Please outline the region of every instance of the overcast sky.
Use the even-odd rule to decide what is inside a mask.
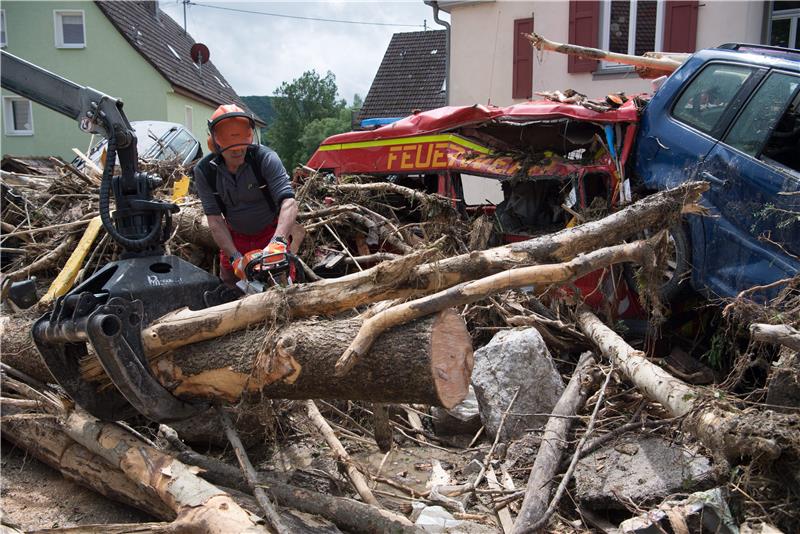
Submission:
[[[257,95],[271,95],[283,81],[290,81],[300,76],[304,71],[313,69],[324,75],[329,70],[335,74],[340,96],[350,102],[356,92],[365,98],[393,32],[422,31],[426,20],[428,29],[443,29],[433,21],[433,11],[420,0],[405,0],[390,2],[369,1],[285,2],[247,1],[243,2],[194,0],[186,8],[187,30],[197,42],[202,42],[209,47],[212,61],[240,96]],[[232,11],[239,10],[307,17],[389,24],[394,26],[385,26],[304,20]],[[179,0],[160,0],[161,9],[183,26],[183,3]],[[441,12],[440,17],[449,21],[449,14]]]

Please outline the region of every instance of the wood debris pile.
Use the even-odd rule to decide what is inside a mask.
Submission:
[[[450,200],[401,184],[352,177],[338,182],[316,175],[295,186],[301,209],[295,237],[305,236],[299,253],[308,275],[306,283],[272,289],[206,310],[177,310],[151,322],[142,334],[145,354],[157,379],[181,399],[215,405],[198,418],[166,426],[135,417],[125,424],[101,422],[74,405],[54,384],[30,340],[32,317],[46,309],[17,313],[3,304],[2,437],[80,484],[149,513],[153,524],[84,526],[85,531],[308,532],[419,532],[442,524],[455,532],[606,532],[661,503],[618,499],[617,508],[599,509],[580,497],[589,459],[597,480],[613,470],[609,453],[622,439],[659,437],[709,457],[715,487],[724,494],[736,527],[746,521],[774,524],[788,532],[800,527],[797,506],[800,413],[766,404],[764,383],[700,386],[671,374],[655,357],[653,336],[622,335],[615,315],[587,308],[574,281],[602,269],[613,273],[629,262],[641,266],[640,281],[657,272],[666,228],[686,212],[696,212],[705,184],[693,183],[649,196],[605,217],[505,246],[489,216],[459,211]],[[49,173],[3,171],[3,286],[36,274],[41,295],[61,270],[97,209],[97,175],[58,162]],[[545,380],[524,387],[526,377],[503,372],[507,365],[531,366],[528,355],[484,373],[496,344],[518,333],[543,339],[535,355],[552,368],[555,397],[543,413],[527,413],[532,394],[545,390]],[[216,251],[197,201],[188,195],[176,220],[169,250],[214,273]],[[781,357],[797,359],[797,281],[791,282],[781,300],[788,330],[769,340],[784,346]],[[101,228],[82,260],[74,284],[120,253]],[[670,506],[658,527],[686,532],[694,518],[684,502]],[[112,387],[96,359],[89,356],[82,367],[83,378],[102,388]],[[757,316],[741,301],[729,312],[745,322],[776,322],[767,310]],[[753,344],[742,352],[771,362],[777,351]],[[470,424],[459,418],[466,398],[478,399]],[[171,186],[185,170],[164,167],[157,170]],[[478,378],[493,375],[498,389]]]

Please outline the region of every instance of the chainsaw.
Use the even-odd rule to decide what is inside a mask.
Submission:
[[[274,286],[289,287],[294,283],[303,281],[302,268],[298,268],[299,263],[296,257],[290,251],[274,252],[269,252],[261,250],[254,250],[243,256],[246,261],[243,271],[245,278],[235,284],[246,294],[253,294],[262,292]]]

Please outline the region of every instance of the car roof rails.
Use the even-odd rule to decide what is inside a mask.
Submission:
[[[737,43],[726,43],[717,47],[717,49],[731,50],[745,52],[758,53],[764,55],[795,61],[800,61],[800,50],[761,44]]]

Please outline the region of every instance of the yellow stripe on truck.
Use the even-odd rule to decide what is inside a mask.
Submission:
[[[484,154],[490,154],[491,150],[474,142],[454,134],[437,134],[420,136],[369,141],[323,145],[318,148],[318,151],[326,151],[345,150],[363,148],[386,146],[405,145],[417,143],[442,142],[450,142],[478,152]]]

